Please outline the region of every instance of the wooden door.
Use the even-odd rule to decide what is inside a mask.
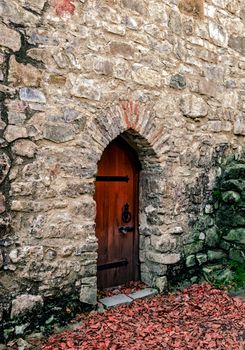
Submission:
[[[105,288],[120,285],[139,278],[138,259],[138,186],[139,162],[136,153],[122,138],[118,137],[106,148],[98,165],[98,171],[96,179],[96,190],[95,197],[97,206],[96,225],[96,233],[98,240],[98,288]]]

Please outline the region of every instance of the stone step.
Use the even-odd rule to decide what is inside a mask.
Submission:
[[[119,294],[110,297],[106,297],[102,299],[99,300],[99,304],[100,303],[106,308],[114,307],[123,304],[129,304],[134,300],[128,297],[124,294]]]
[[[134,300],[148,298],[158,294],[158,291],[155,289],[150,288],[147,288],[140,290],[130,294],[127,296]]]
[[[159,293],[156,289],[148,288],[146,288],[141,290],[128,294],[130,295],[120,294],[103,298],[98,301],[100,306],[101,305],[106,309],[124,304],[129,304],[135,300],[140,299],[151,297]]]

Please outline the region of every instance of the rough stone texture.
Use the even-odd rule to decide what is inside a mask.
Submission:
[[[42,74],[41,73],[38,69],[34,67],[30,64],[26,64],[26,65],[18,63],[14,57],[11,57],[10,61],[9,74],[8,78],[10,83],[14,86],[31,86],[36,87],[40,86]]]
[[[245,126],[244,59],[244,8],[239,0],[227,1],[210,0],[164,1],[124,0],[120,1],[94,0],[86,1],[0,0],[0,53],[0,190],[1,195],[0,235],[0,310],[4,310],[6,329],[11,329],[9,324],[11,300],[23,294],[23,289],[41,297],[46,301],[56,296],[62,300],[64,294],[75,293],[77,302],[96,303],[96,282],[97,242],[95,236],[96,205],[94,201],[95,179],[98,161],[107,145],[120,133],[136,149],[142,166],[139,185],[139,249],[141,280],[162,290],[179,278],[195,281],[199,272],[210,271],[221,278],[224,259],[208,262],[208,251],[223,251],[228,256],[242,262],[244,245],[240,240],[227,240],[230,231],[244,228],[244,162],[222,164],[231,156],[238,161],[245,152],[244,145]],[[212,196],[216,177],[222,178],[217,197]],[[17,331],[24,330],[24,324],[17,324]],[[211,265],[221,265],[219,274]]]
[[[99,300],[99,302],[105,306],[107,308],[114,307],[123,304],[129,304],[134,300],[124,294],[119,294],[114,296],[104,298]]]
[[[18,51],[21,47],[21,38],[19,33],[9,28],[5,25],[1,23],[0,24],[0,30],[1,34],[0,41],[0,46],[6,47],[14,51]]]
[[[206,116],[208,113],[208,107],[205,101],[200,97],[198,97],[194,95],[184,95],[181,99],[180,105],[180,109],[182,112],[184,116],[192,118],[197,118]]]
[[[32,295],[24,294],[26,295],[21,295],[17,297],[12,301],[11,316],[12,319],[17,317],[21,317],[27,313],[35,311],[40,311],[43,305],[43,300],[41,296]]]

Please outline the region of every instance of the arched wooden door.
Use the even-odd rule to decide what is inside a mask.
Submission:
[[[98,240],[98,288],[105,288],[120,285],[139,278],[138,249],[138,178],[140,167],[136,152],[120,137],[117,137],[105,150],[98,164],[98,171],[96,179],[96,190],[95,197],[97,206],[96,223],[96,233]]]

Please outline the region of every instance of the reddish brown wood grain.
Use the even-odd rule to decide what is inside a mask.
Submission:
[[[129,176],[128,182],[116,181],[96,181],[96,188],[95,199],[97,204],[96,227],[96,233],[98,240],[98,265],[106,264],[125,260],[129,263],[125,266],[116,267],[98,271],[98,288],[104,288],[119,285],[138,278],[138,184],[139,162],[136,153],[122,138],[118,137],[106,148],[98,165],[97,176]],[[132,215],[131,221],[125,224],[122,220],[122,210],[125,203],[129,203],[129,210]],[[127,226],[134,227],[133,232],[130,232],[125,235],[119,232],[120,226]]]

